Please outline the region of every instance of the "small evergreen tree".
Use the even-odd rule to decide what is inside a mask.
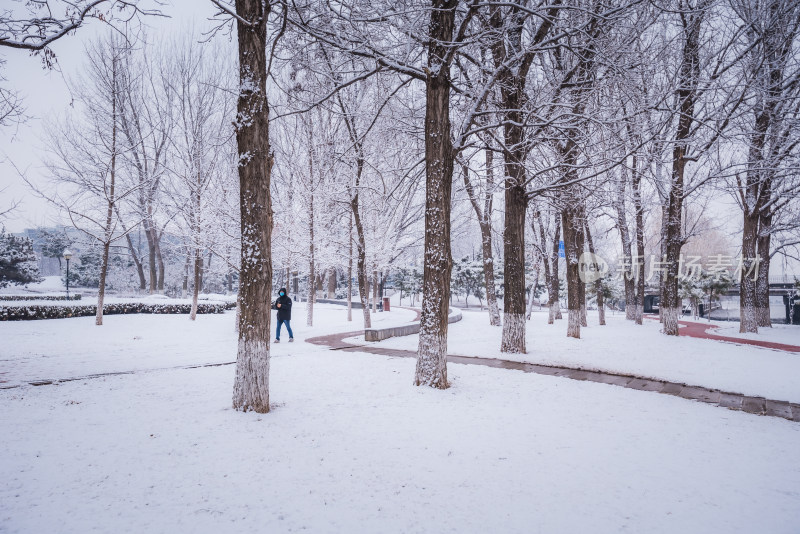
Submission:
[[[73,264],[69,274],[69,283],[70,287],[98,288],[100,281],[100,273],[102,258],[98,250],[91,248],[86,251],[80,253],[77,264]],[[62,281],[66,284],[66,274],[62,277]]]
[[[38,228],[37,232],[41,245],[41,254],[45,257],[58,259],[60,269],[62,266],[63,251],[69,248],[73,245],[73,241],[68,235],[65,229],[58,230],[54,230],[43,228]]]
[[[31,239],[24,237],[18,237],[10,234],[6,234],[4,230],[0,230],[0,288],[13,284],[22,285],[41,281],[38,264]]]

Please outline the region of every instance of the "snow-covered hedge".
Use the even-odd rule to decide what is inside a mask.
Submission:
[[[0,321],[17,320],[51,319],[88,316],[94,316],[96,312],[96,305],[77,305],[73,306],[59,305],[0,305]],[[190,314],[191,304],[174,304],[160,303],[156,304],[136,302],[130,303],[113,303],[104,305],[103,310],[105,315],[142,313],[153,314]],[[235,308],[235,301],[225,303],[198,303],[198,314],[222,313],[226,310]]]
[[[54,301],[81,300],[81,294],[76,294],[69,297],[62,295],[0,295],[0,301],[39,301],[43,300],[48,301]]]

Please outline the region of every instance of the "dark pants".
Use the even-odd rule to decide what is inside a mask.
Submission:
[[[278,319],[276,331],[276,339],[280,339],[281,326],[285,323],[287,331],[288,331],[290,338],[293,338],[293,334],[292,330],[290,326],[290,320],[284,320]]]

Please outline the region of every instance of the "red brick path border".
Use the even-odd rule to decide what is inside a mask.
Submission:
[[[759,347],[790,352],[800,353],[800,346],[779,343],[759,340],[753,340],[719,335],[706,331],[710,329],[720,328],[718,325],[706,324],[690,321],[678,321],[683,327],[679,329],[679,335],[703,339],[713,340],[746,345],[758,346]],[[657,317],[649,317],[653,319],[657,319]],[[798,327],[798,333],[800,333],[800,327]]]
[[[560,366],[527,363],[491,358],[448,355],[447,360],[451,363],[486,366],[495,368],[517,370],[525,372],[607,384],[643,391],[655,392],[697,401],[733,410],[760,415],[772,416],[800,422],[800,404],[749,396],[743,394],[702,387],[626,374],[618,374]],[[358,352],[394,357],[416,358],[416,352],[407,350],[386,348],[372,345],[358,345],[343,341],[344,339],[363,335],[363,331],[354,331],[306,339],[306,342],[320,346],[326,346],[335,351]]]

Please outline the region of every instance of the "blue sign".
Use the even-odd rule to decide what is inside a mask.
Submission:
[[[559,241],[558,250],[558,257],[563,258],[565,258],[565,248],[563,240]]]

